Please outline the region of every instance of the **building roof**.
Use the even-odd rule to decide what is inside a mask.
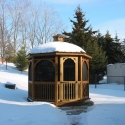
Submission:
[[[114,64],[108,64],[107,67],[112,66],[121,65],[125,65],[125,63],[116,63]]]
[[[28,52],[27,55],[30,54],[44,53],[59,52],[81,52],[86,53],[82,48],[76,45],[70,43],[64,42],[55,41],[53,42],[49,42],[36,47],[35,47]]]

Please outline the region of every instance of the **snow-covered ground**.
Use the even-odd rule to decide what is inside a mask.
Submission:
[[[23,73],[20,72],[15,69],[14,65],[9,63],[8,66],[7,71],[5,64],[0,64],[0,125],[125,125],[125,96],[124,85],[112,84],[98,84],[96,89],[94,85],[90,85],[90,97],[91,99],[94,103],[94,105],[88,108],[88,112],[79,114],[80,115],[68,115],[67,116],[66,111],[62,110],[55,106],[51,104],[44,102],[27,102],[26,100],[27,96],[28,82],[27,72],[23,72]],[[16,84],[17,89],[14,90],[5,88],[4,85],[8,82]]]

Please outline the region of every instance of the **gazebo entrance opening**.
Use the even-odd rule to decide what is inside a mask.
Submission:
[[[80,92],[79,94],[80,88],[80,81],[78,81],[78,57],[60,57],[60,79],[59,86],[60,90],[63,90],[61,91],[60,91],[59,95],[59,99],[60,101],[64,101],[71,100],[69,101],[78,100],[76,99],[80,98]]]
[[[75,81],[75,62],[71,59],[66,59],[64,63],[63,64],[63,77],[64,81]]]

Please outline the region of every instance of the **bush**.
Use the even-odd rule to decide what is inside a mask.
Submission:
[[[26,52],[22,46],[21,50],[18,51],[17,55],[14,59],[13,62],[18,70],[21,71],[23,71],[27,69],[28,65],[28,60],[24,57],[26,56]]]

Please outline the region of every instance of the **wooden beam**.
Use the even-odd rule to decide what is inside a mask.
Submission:
[[[75,64],[75,81],[78,81],[78,57],[75,57],[75,61],[76,59]]]
[[[35,86],[34,83],[34,67],[35,69],[34,64],[34,56],[32,59],[32,82],[33,80],[32,85],[32,99],[34,102],[35,97],[34,93],[35,95],[34,89],[35,91],[34,86]]]
[[[58,106],[58,73],[59,75],[58,70],[58,56],[55,56],[55,105]]]
[[[80,56],[80,82],[81,80],[80,87],[80,99],[84,98],[82,96],[83,91],[82,80],[82,62],[83,64],[82,60],[82,56]]]
[[[63,99],[63,82],[62,84],[63,80],[63,66],[64,60],[63,62],[63,57],[60,57],[60,65],[59,63],[60,67],[60,74],[59,72],[60,77],[60,81],[59,85],[60,83],[59,88],[60,86],[59,92],[59,94],[60,98],[59,96],[61,102]]]

